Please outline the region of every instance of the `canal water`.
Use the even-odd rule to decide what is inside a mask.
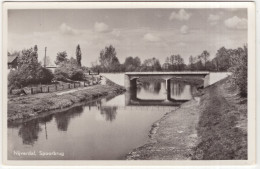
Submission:
[[[143,145],[148,141],[148,134],[152,124],[161,118],[165,113],[176,109],[182,103],[192,98],[192,94],[196,88],[190,84],[171,81],[170,86],[170,90],[166,90],[166,86],[165,82],[155,82],[144,82],[138,85],[136,89],[117,96],[98,99],[80,106],[74,107],[66,111],[53,114],[43,117],[35,119],[22,123],[8,123],[8,159],[11,160],[117,160],[124,159],[125,155],[133,149]]]

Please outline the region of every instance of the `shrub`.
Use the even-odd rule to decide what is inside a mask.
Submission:
[[[37,73],[37,79],[38,83],[46,84],[47,83],[51,83],[52,79],[54,78],[54,74],[51,72],[52,71],[48,69],[43,67],[40,67],[39,71]]]
[[[8,75],[8,88],[11,89],[17,88],[21,88],[22,86],[21,82],[22,80],[19,72],[15,70],[11,70],[9,74]]]
[[[67,81],[67,79],[74,80],[83,80],[84,78],[84,73],[82,69],[78,65],[75,59],[71,58],[70,60],[60,63],[60,67],[56,68],[54,74],[55,79],[58,80],[63,81]]]
[[[82,70],[78,69],[79,70],[74,70],[71,74],[70,79],[73,80],[83,80],[84,78],[84,74]]]
[[[11,70],[8,76],[8,85],[9,89],[20,88],[33,84],[43,84],[50,83],[52,80],[54,76],[52,72],[49,70],[40,66],[35,70],[37,71],[32,74],[31,71],[27,67],[23,66],[22,67],[16,70]]]
[[[56,80],[63,81],[67,81],[65,80],[69,78],[67,73],[63,70],[60,68],[56,68],[54,72],[54,77]]]

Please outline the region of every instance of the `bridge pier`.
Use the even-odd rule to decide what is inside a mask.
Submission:
[[[169,79],[164,80],[167,82],[165,82],[166,88],[165,87],[166,91],[166,100],[164,101],[169,101],[171,98],[171,88],[170,83],[171,85],[170,81],[172,80]]]

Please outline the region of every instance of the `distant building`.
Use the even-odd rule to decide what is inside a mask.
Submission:
[[[16,54],[12,54],[14,55],[9,55],[8,58],[8,69],[17,69],[18,65],[17,59],[18,61],[18,55]]]

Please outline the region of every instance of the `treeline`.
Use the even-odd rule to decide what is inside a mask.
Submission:
[[[190,56],[188,65],[184,63],[184,59],[178,54],[174,54],[166,58],[165,62],[162,65],[158,59],[154,58],[147,59],[142,62],[138,56],[134,57],[130,56],[125,59],[124,63],[120,63],[117,57],[116,49],[111,45],[106,47],[100,52],[99,63],[101,63],[96,65],[92,64],[91,69],[92,71],[109,72],[127,72],[138,71],[136,72],[143,71],[228,71],[231,67],[231,60],[232,56],[237,55],[244,48],[230,49],[226,49],[225,47],[221,47],[217,52],[213,60],[209,60],[210,56],[209,52],[205,50],[200,54],[196,56]]]
[[[117,55],[115,48],[111,45],[106,47],[100,53],[99,62],[101,63],[98,65],[92,65],[91,69],[92,71],[107,72],[114,72],[153,71],[228,71],[232,72],[231,83],[238,87],[242,96],[246,96],[247,94],[247,44],[243,47],[239,47],[236,49],[229,49],[222,47],[218,50],[215,56],[212,60],[209,60],[210,54],[206,49],[200,54],[196,56],[189,56],[189,63],[185,65],[183,58],[178,54],[167,57],[165,61],[162,65],[158,59],[154,58],[147,59],[142,62],[138,56],[134,57],[130,56],[125,59],[124,63],[120,63],[116,55]]]

